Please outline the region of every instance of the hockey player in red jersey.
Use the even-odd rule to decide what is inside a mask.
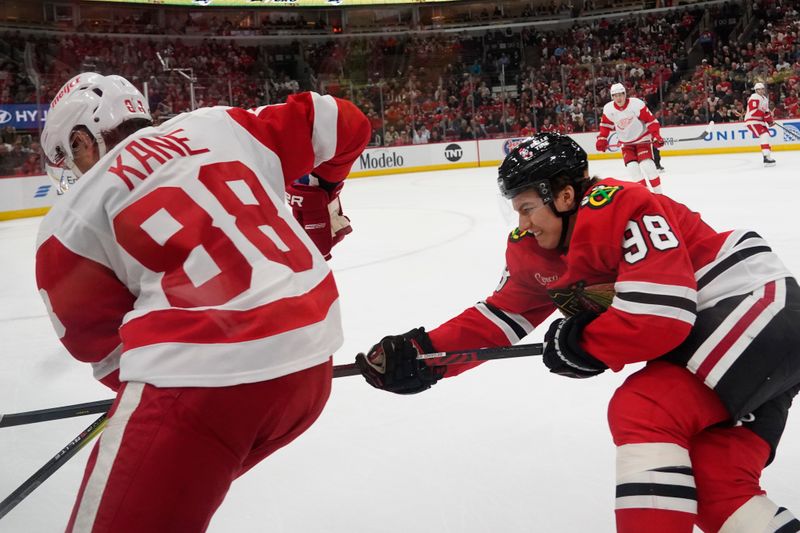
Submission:
[[[759,484],[761,470],[773,459],[794,396],[800,387],[800,287],[763,239],[751,231],[716,232],[683,205],[629,181],[589,179],[586,153],[569,137],[543,133],[521,144],[509,154],[500,168],[499,186],[519,215],[519,227],[508,242],[508,274],[493,296],[428,333],[420,327],[404,335],[386,337],[357,360],[366,380],[376,388],[403,393],[419,392],[460,370],[417,362],[417,353],[509,344],[542,322],[554,307],[545,297],[548,292],[568,317],[552,323],[545,337],[544,362],[553,373],[584,379],[631,363],[648,362],[618,389],[609,405],[609,424],[617,449],[616,530],[626,533],[690,533],[696,523],[704,532],[800,532],[800,520],[768,499]],[[574,305],[576,295],[611,283],[615,293],[607,310],[599,314],[596,306]]]
[[[774,166],[776,161],[772,158],[771,147],[769,141],[770,136],[769,129],[775,122],[770,111],[769,102],[766,86],[763,83],[759,82],[753,86],[754,93],[748,98],[745,119],[745,124],[755,138],[759,139],[761,151],[762,151],[764,166]]]
[[[329,396],[332,369],[331,355],[343,342],[337,288],[324,258],[348,229],[337,198],[342,183],[370,136],[369,120],[349,102],[313,93],[294,94],[285,104],[248,110],[225,107],[202,108],[153,127],[143,95],[123,77],[83,73],[66,82],[51,104],[41,143],[52,165],[71,169],[78,179],[44,219],[38,234],[36,281],[60,340],[75,358],[93,365],[95,376],[117,392],[107,427],[91,454],[67,530],[85,532],[204,531],[233,480],[302,433],[317,419]],[[299,223],[284,202],[287,194]]]
[[[604,105],[598,136],[596,142],[596,149],[600,152],[605,152],[609,147],[608,139],[612,131],[616,131],[624,162],[632,180],[646,185],[654,192],[661,193],[661,182],[658,169],[654,160],[653,147],[660,148],[665,144],[660,134],[660,125],[642,100],[627,96],[625,87],[620,83],[614,83],[610,89],[611,101]]]

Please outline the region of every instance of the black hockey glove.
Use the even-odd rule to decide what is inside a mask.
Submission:
[[[582,311],[569,318],[555,320],[550,326],[549,330],[545,336],[545,345],[543,355],[543,362],[553,373],[573,378],[586,378],[600,374],[608,368],[604,363],[595,358],[580,347],[579,342],[582,330],[599,315],[591,311]]]
[[[381,341],[370,349],[366,356],[362,352],[356,356],[356,363],[369,384],[379,389],[400,394],[415,394],[428,389],[444,375],[445,367],[431,367],[421,360],[416,359],[419,354],[430,353],[435,351],[424,328],[417,328],[402,335],[384,337]]]

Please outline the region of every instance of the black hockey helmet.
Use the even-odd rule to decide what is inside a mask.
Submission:
[[[509,200],[526,189],[535,189],[545,203],[553,203],[553,179],[564,176],[573,187],[579,199],[588,187],[588,180],[585,176],[585,171],[588,167],[587,154],[574,140],[565,135],[547,132],[537,134],[523,141],[508,154],[499,168],[498,183],[501,194]]]

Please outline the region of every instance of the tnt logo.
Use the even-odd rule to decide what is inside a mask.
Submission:
[[[42,185],[38,187],[34,195],[34,198],[42,198],[47,196],[52,186],[48,184],[49,185]]]
[[[462,148],[457,144],[449,144],[445,149],[444,154],[447,160],[452,162],[456,162],[462,158],[463,152]]]

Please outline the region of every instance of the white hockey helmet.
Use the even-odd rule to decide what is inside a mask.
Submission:
[[[619,83],[614,83],[610,88],[610,95],[612,96],[616,94],[625,94],[626,90],[623,84]]]
[[[765,89],[766,88],[764,84],[762,82],[758,82],[753,86],[753,90]]]
[[[50,167],[58,169],[68,168],[77,177],[81,177],[81,172],[74,164],[71,136],[75,128],[82,126],[87,128],[97,142],[100,158],[108,151],[101,132],[113,130],[125,121],[138,118],[152,120],[145,98],[139,90],[123,77],[116,75],[104,76],[98,73],[88,72],[79,74],[65,83],[57,93],[49,108],[41,138],[41,144]],[[65,185],[63,176],[57,177],[51,174],[61,188]]]

